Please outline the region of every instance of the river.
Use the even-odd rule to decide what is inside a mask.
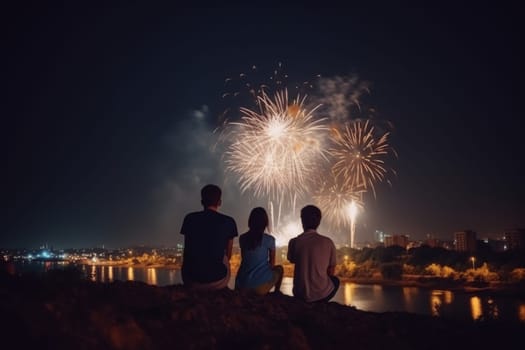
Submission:
[[[482,317],[487,318],[495,318],[525,323],[525,299],[521,299],[516,296],[502,296],[492,297],[483,293],[478,294],[454,292],[449,290],[440,290],[412,287],[369,285],[343,282],[332,300],[341,304],[353,306],[362,311],[382,312],[397,311],[415,313],[462,320],[476,320]],[[129,280],[144,282],[151,285],[162,286],[181,284],[180,270],[160,268],[136,268],[135,267],[82,265],[83,272],[92,280],[99,282],[111,282],[117,280],[125,281]],[[49,269],[51,265],[43,263],[32,263],[31,265],[19,266],[21,271]],[[292,295],[292,278],[285,277],[282,284],[281,291],[287,295]],[[228,286],[233,289],[234,285],[234,276]],[[61,266],[55,262],[54,267]]]

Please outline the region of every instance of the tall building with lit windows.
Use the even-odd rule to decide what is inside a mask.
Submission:
[[[504,250],[518,250],[525,251],[525,229],[509,229],[504,231]]]
[[[469,230],[465,230],[463,231],[459,231],[454,233],[455,247],[456,251],[463,252],[476,252],[476,232]]]

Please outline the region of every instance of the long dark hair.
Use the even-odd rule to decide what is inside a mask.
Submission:
[[[265,209],[261,207],[255,207],[251,212],[249,217],[248,222],[249,231],[243,236],[243,240],[240,244],[249,250],[252,250],[256,248],[261,245],[263,234],[265,230],[269,224],[269,219],[267,213]]]

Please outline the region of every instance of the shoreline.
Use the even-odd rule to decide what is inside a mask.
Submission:
[[[395,280],[388,280],[380,278],[346,277],[338,276],[341,282],[365,285],[377,285],[389,287],[410,287],[426,289],[443,290],[449,290],[456,293],[476,293],[500,295],[513,295],[521,297],[525,299],[525,284],[521,283],[491,282],[468,282],[464,283],[431,277],[419,276],[413,276],[409,279]],[[139,263],[141,264],[106,262],[97,262],[95,263],[91,262],[81,262],[80,264],[92,266],[108,266],[126,268],[140,268],[147,269],[151,268],[173,270],[180,270],[181,266],[178,264],[149,264]],[[284,277],[293,278],[293,270],[285,267]],[[231,272],[234,275],[237,271],[237,267],[232,267]],[[427,281],[422,281],[417,279],[427,279]]]

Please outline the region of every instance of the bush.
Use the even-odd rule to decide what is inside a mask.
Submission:
[[[403,267],[402,264],[398,263],[386,263],[381,265],[381,272],[382,276],[384,279],[395,280],[401,280],[402,278]]]
[[[514,282],[525,281],[525,268],[516,268],[516,269],[511,270],[509,278],[511,282]]]

